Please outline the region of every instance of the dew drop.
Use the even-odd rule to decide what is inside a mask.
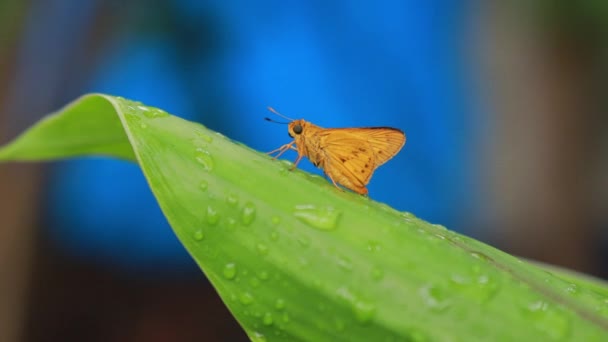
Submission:
[[[485,254],[480,252],[470,252],[470,255],[475,258],[478,259],[488,262],[494,261],[491,258]]]
[[[374,267],[371,272],[371,276],[373,280],[378,281],[380,281],[384,276],[384,272],[381,268],[377,267]]]
[[[265,326],[271,326],[274,322],[272,314],[270,312],[266,312],[263,317],[262,321]]]
[[[267,280],[269,279],[269,275],[267,271],[261,271],[258,273],[258,277],[262,280]]]
[[[197,162],[201,165],[205,171],[210,171],[212,170],[214,166],[214,162],[212,157],[209,153],[209,152],[202,148],[197,148],[195,154],[195,158]]]
[[[140,128],[145,129],[149,128],[147,127],[149,126],[145,123],[140,123]]]
[[[260,283],[260,281],[256,278],[254,277],[249,280],[249,284],[254,288],[255,288],[259,287]]]
[[[411,221],[415,219],[416,219],[415,215],[409,212],[403,212],[402,211],[401,216],[405,221]]]
[[[231,280],[235,278],[237,273],[236,264],[234,263],[229,263],[224,266],[223,273],[224,278]]]
[[[141,110],[144,114],[146,117],[154,119],[155,118],[164,117],[168,116],[168,113],[164,111],[157,108],[153,108],[142,106],[137,106],[137,108]]]
[[[367,248],[368,251],[373,252],[377,252],[381,250],[382,248],[381,244],[377,241],[368,241]]]
[[[482,304],[494,297],[498,289],[498,283],[492,278],[485,274],[470,276],[459,274],[454,274],[450,276],[450,283],[454,285],[453,288],[458,291],[464,292],[475,299],[476,299],[479,304]]]
[[[282,317],[282,321],[285,323],[289,323],[290,321],[289,315],[285,312],[286,313],[283,313]]]
[[[279,234],[276,230],[272,230],[274,231],[271,231],[270,235],[270,239],[273,241],[277,241],[279,238]]]
[[[243,292],[239,297],[239,301],[244,305],[249,305],[253,303],[254,299],[254,298],[251,294],[247,292]]]
[[[230,217],[226,220],[228,230],[235,230],[236,226],[237,226],[237,222],[234,218]]]
[[[194,232],[193,238],[197,241],[202,241],[204,238],[205,237],[203,232],[202,230],[198,230]]]
[[[298,243],[303,247],[309,247],[311,242],[309,237],[307,236],[298,236],[297,239]]]
[[[208,189],[208,181],[204,180],[202,181],[201,181],[199,185],[199,189],[201,189],[203,191],[207,191]]]
[[[210,206],[208,206],[207,209],[207,214],[206,219],[208,224],[213,226],[217,224],[220,218],[220,214],[218,212],[214,207]]]
[[[438,224],[433,224],[432,226],[438,230],[445,231],[447,231],[447,228],[445,226]]]
[[[430,285],[421,288],[419,292],[425,303],[432,311],[442,312],[448,308],[451,304],[447,299],[443,290],[439,287]]]
[[[281,159],[280,162],[284,168],[286,168],[288,170],[292,168],[293,167],[293,163],[290,161],[286,159]]]
[[[267,342],[267,341],[266,337],[262,334],[258,332],[253,332],[249,337],[251,341],[252,342]]]
[[[374,316],[376,311],[376,307],[372,304],[361,300],[355,302],[354,308],[355,316],[358,322],[363,324],[368,323],[372,320]]]
[[[259,243],[256,246],[256,248],[259,254],[262,255],[267,255],[268,253],[268,248],[265,244]]]
[[[446,240],[446,239],[445,235],[436,233],[436,234],[433,235],[438,238],[440,240]]]
[[[234,207],[235,206],[238,204],[238,197],[237,195],[233,193],[229,193],[226,198],[226,201],[229,205]]]
[[[278,216],[273,216],[271,219],[272,224],[276,226],[281,222],[281,218]]]
[[[351,307],[355,317],[358,322],[363,324],[368,323],[372,320],[374,316],[376,311],[376,307],[371,303],[367,301],[363,300],[357,296],[347,287],[339,287],[336,292],[337,296],[348,303]]]
[[[275,307],[277,310],[281,310],[285,309],[285,301],[283,299],[279,298],[275,300]]]
[[[573,283],[570,283],[566,288],[565,290],[567,293],[575,295],[579,293],[580,290],[579,289],[577,285]]]
[[[129,121],[129,123],[137,123],[141,121],[141,117],[138,116],[134,114],[129,113],[128,112],[126,117]]]
[[[213,141],[213,138],[210,136],[202,132],[198,131],[196,131],[196,135],[203,139],[205,142],[210,143]]]
[[[294,216],[314,228],[321,230],[331,230],[335,229],[341,215],[341,212],[330,206],[318,207],[314,205],[306,204],[308,205],[297,205],[294,212]]]
[[[242,223],[246,226],[250,225],[254,220],[256,215],[256,210],[255,205],[251,202],[247,202],[244,206],[242,212],[241,219]]]
[[[341,256],[339,256],[336,261],[337,265],[342,269],[349,272],[353,270],[353,266],[351,260],[350,261],[347,257]]]
[[[570,330],[570,322],[567,316],[566,316],[560,311],[541,300],[530,303],[527,307],[527,309],[530,313],[532,318],[532,322],[537,329],[545,333],[551,340],[562,340],[569,336]]]

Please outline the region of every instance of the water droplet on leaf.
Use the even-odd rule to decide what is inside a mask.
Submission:
[[[355,317],[359,323],[368,323],[372,320],[376,312],[376,308],[373,304],[360,300],[355,303],[354,307]]]
[[[376,281],[377,281],[381,280],[384,276],[384,272],[381,268],[377,267],[374,267],[371,272],[372,279]]]
[[[249,283],[253,288],[255,288],[259,287],[260,283],[259,279],[258,279],[254,277],[252,278],[250,278]]]
[[[339,267],[344,270],[349,272],[352,271],[353,267],[352,263],[347,257],[343,256],[339,256],[336,261],[338,266]]]
[[[252,342],[267,342],[267,341],[266,337],[262,334],[258,332],[253,332],[249,337],[251,341]]]
[[[247,292],[243,292],[239,297],[239,301],[244,305],[249,305],[253,303],[254,299],[254,298],[251,294]]]
[[[138,109],[142,111],[145,116],[152,119],[169,116],[167,115],[170,115],[166,112],[157,108],[152,107],[138,106],[137,107]]]
[[[335,229],[341,216],[341,212],[330,206],[318,207],[314,205],[307,204],[307,205],[297,205],[294,212],[294,216],[303,222],[314,228],[321,230],[331,230]]]
[[[347,302],[351,307],[355,317],[358,322],[363,324],[368,323],[372,320],[375,315],[376,309],[375,305],[367,301],[363,300],[356,295],[347,287],[341,287],[337,289],[336,293],[338,297]]]
[[[217,224],[220,218],[220,216],[218,212],[214,207],[210,206],[208,206],[207,209],[207,214],[206,219],[208,224],[213,226]]]
[[[226,279],[231,280],[235,278],[237,273],[236,264],[234,263],[229,263],[225,265],[223,271],[223,275]]]
[[[528,312],[531,314],[532,321],[531,322],[535,327],[546,334],[551,340],[562,340],[568,338],[570,331],[570,322],[567,316],[558,309],[550,305],[542,300],[541,300],[530,303],[527,307]]]
[[[237,221],[234,218],[230,217],[226,220],[228,230],[233,230],[235,229],[237,225]]]
[[[279,298],[275,301],[275,308],[278,310],[283,310],[285,307],[285,301],[283,299]]]
[[[298,243],[303,247],[309,247],[310,243],[311,242],[309,237],[304,235],[302,236],[298,236],[297,239]]]
[[[198,230],[194,232],[193,238],[197,241],[202,241],[204,238],[205,237],[203,232],[202,230]]]
[[[272,224],[276,226],[277,225],[281,222],[281,220],[279,216],[273,216],[271,219]]]
[[[256,215],[256,209],[255,205],[251,202],[247,202],[244,206],[242,212],[241,219],[242,223],[246,226],[250,225],[254,220]]]
[[[230,205],[232,206],[236,206],[238,203],[238,196],[234,193],[229,193],[226,198],[226,202]]]
[[[259,254],[262,255],[267,255],[268,253],[268,247],[264,244],[260,243],[256,245],[256,248]]]
[[[209,171],[213,170],[214,164],[213,158],[212,157],[209,153],[209,152],[202,148],[197,148],[195,154],[195,159],[201,166],[202,164],[203,170],[210,172]]]
[[[271,326],[274,322],[272,315],[270,312],[266,312],[263,317],[263,324],[267,326]]]
[[[447,298],[445,292],[441,288],[437,286],[430,285],[421,288],[419,292],[425,303],[428,307],[434,311],[442,312],[448,308],[451,304]]]
[[[202,132],[198,131],[196,131],[196,135],[203,139],[205,142],[210,143],[213,141],[213,138],[210,136]]]
[[[373,252],[377,252],[381,250],[382,248],[381,243],[377,241],[368,241],[367,248],[368,251]]]

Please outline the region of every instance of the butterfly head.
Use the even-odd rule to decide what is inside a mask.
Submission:
[[[291,138],[295,138],[301,135],[304,131],[304,130],[308,123],[301,119],[297,119],[299,120],[294,120],[288,123],[288,134]]]
[[[288,124],[288,135],[292,138],[298,140],[303,133],[306,129],[306,127],[311,125],[311,124],[302,119],[293,119],[285,116],[279,113],[271,107],[268,107],[269,111],[282,118],[288,120],[287,122],[279,122],[266,117],[265,120],[276,123],[284,124]]]

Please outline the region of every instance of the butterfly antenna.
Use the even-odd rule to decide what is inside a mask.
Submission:
[[[266,108],[271,112],[280,117],[290,121],[294,121],[294,119],[287,117],[283,115],[278,112],[273,108],[269,106]]]
[[[281,124],[289,124],[289,122],[280,122],[272,119],[268,117],[265,117],[264,120],[274,123]]]

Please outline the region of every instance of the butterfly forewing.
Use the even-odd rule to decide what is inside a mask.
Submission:
[[[325,153],[327,157],[325,171],[329,172],[333,169],[339,170],[339,173],[345,176],[357,185],[363,186],[368,183],[376,167],[373,150],[368,143],[359,139],[349,139],[345,138],[338,143],[329,145],[331,147],[325,149]]]
[[[353,128],[353,134],[365,137],[373,150],[377,167],[385,163],[397,154],[405,144],[406,138],[403,132],[397,129],[386,127],[377,127],[372,128]]]
[[[374,162],[374,169],[388,161],[398,153],[405,143],[406,139],[405,134],[401,131],[397,129],[388,127],[372,127],[370,128],[326,129],[320,132],[321,137],[321,146],[330,150],[338,149],[347,153],[351,151],[357,151],[361,152],[360,148],[370,147]]]
[[[321,145],[326,153],[327,159],[326,163],[329,168],[334,169],[347,178],[356,186],[363,186],[367,185],[375,169],[393,157],[401,149],[405,142],[405,136],[401,131],[391,128],[380,127],[378,128],[358,128],[336,129],[327,129],[320,132]],[[329,171],[327,167],[325,172]]]

